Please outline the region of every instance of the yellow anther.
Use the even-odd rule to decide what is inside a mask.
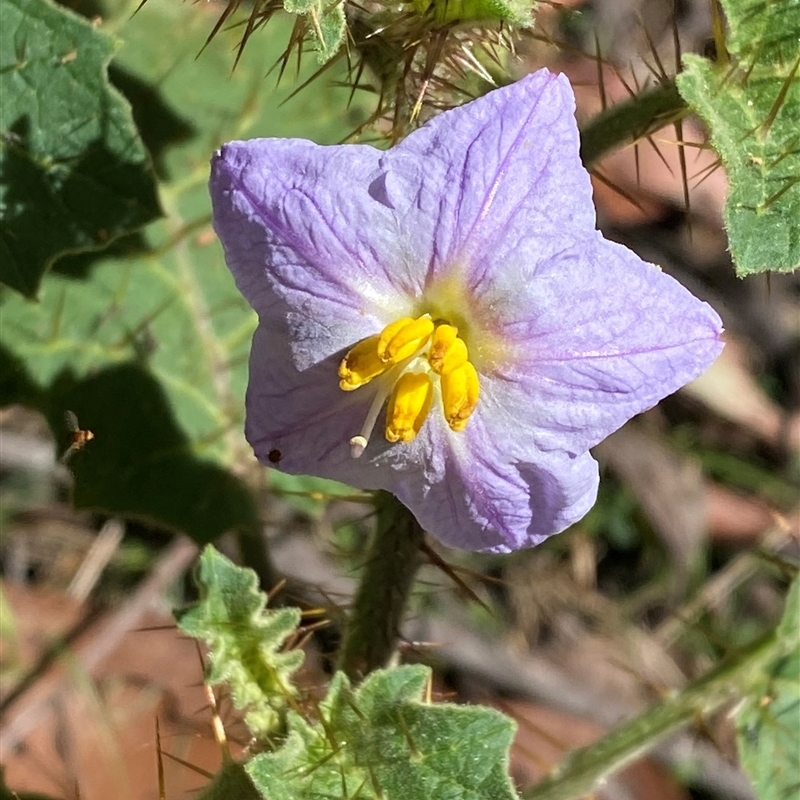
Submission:
[[[434,325],[431,319],[427,317],[421,317],[417,319],[404,318],[389,325],[380,334],[377,351],[380,358],[385,362],[397,363],[412,356],[425,345],[434,329]]]
[[[466,345],[457,335],[457,329],[449,324],[440,324],[434,331],[428,357],[431,368],[440,375],[445,375],[462,366],[468,361],[468,353]]]
[[[343,391],[352,391],[367,383],[391,366],[380,359],[377,348],[380,336],[373,336],[359,342],[349,351],[339,366],[338,374],[341,379],[339,385]]]
[[[414,439],[419,432],[429,412],[433,397],[433,385],[428,373],[405,373],[398,380],[394,387],[387,408],[385,437],[390,442],[408,442]]]
[[[461,431],[465,428],[469,418],[476,408],[480,391],[479,379],[477,371],[471,362],[467,361],[460,367],[445,375],[442,375],[441,382],[442,399],[445,417],[450,428],[454,431]]]
[[[378,348],[378,355],[382,358],[385,356],[387,347],[389,343],[400,330],[414,322],[414,318],[400,318],[384,328],[379,337]]]

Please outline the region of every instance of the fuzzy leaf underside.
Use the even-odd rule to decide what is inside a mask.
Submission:
[[[514,733],[514,722],[492,709],[422,702],[430,671],[425,666],[405,666],[390,670],[379,670],[370,674],[358,688],[352,688],[344,674],[336,672],[327,696],[319,708],[320,721],[312,724],[290,711],[288,738],[278,751],[258,755],[246,765],[252,781],[267,800],[343,800],[357,797],[361,800],[395,797],[409,800],[513,800],[517,797],[508,775],[508,752]]]
[[[46,0],[0,0],[0,96],[4,99],[0,106],[0,210],[0,280],[28,297],[35,296],[45,271],[64,253],[100,249],[119,236],[139,228],[161,215],[154,178],[148,155],[136,129],[128,102],[109,82],[106,70],[116,46],[114,41],[77,15]]]
[[[727,168],[730,184],[724,215],[733,259],[740,277],[769,270],[790,271],[800,266],[800,80],[800,0],[768,3],[763,0],[723,0],[730,28],[728,47],[731,63],[715,62],[689,54],[684,59],[684,70],[676,82],[686,101],[701,115],[710,128],[711,140]]]
[[[257,739],[263,740],[282,724],[284,705],[297,693],[291,681],[293,673],[303,664],[302,650],[280,651],[287,639],[295,632],[301,617],[300,609],[288,607],[273,611],[265,611],[266,597],[258,588],[258,578],[253,570],[239,567],[208,545],[201,555],[196,578],[201,591],[201,599],[196,605],[179,616],[179,628],[188,635],[206,642],[209,648],[207,680],[214,685],[228,683],[236,707],[244,712],[247,725]]]

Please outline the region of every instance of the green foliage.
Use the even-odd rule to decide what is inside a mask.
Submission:
[[[295,85],[308,77],[308,69],[276,91],[263,78],[282,53],[275,37],[247,50],[231,75],[232,54],[240,34],[222,30],[198,58],[212,18],[204,7],[151,0],[133,19],[109,17],[109,24],[118,26],[125,43],[110,71],[115,84],[128,93],[137,122],[163,180],[160,189],[166,217],[136,235],[124,237],[102,253],[61,258],[42,284],[37,304],[8,291],[0,296],[2,328],[0,403],[22,402],[44,411],[66,449],[65,409],[75,410],[82,426],[95,432],[95,439],[72,459],[76,505],[143,517],[186,532],[203,544],[230,528],[254,535],[260,523],[247,487],[226,470],[252,457],[241,435],[249,342],[257,320],[236,289],[210,225],[210,203],[206,186],[209,156],[223,140],[248,136],[306,135],[325,143],[340,141],[361,118],[346,110],[347,92],[332,92],[320,82],[305,90],[279,111]],[[288,34],[287,18],[270,23]],[[164,32],[181,30],[178,39]]]
[[[454,22],[469,23],[489,23],[504,22],[512,25],[526,27],[533,24],[532,3],[522,0],[457,0],[413,0],[413,7],[420,16],[430,12],[436,25],[450,24]]]
[[[246,766],[252,780],[267,800],[310,800],[402,798],[406,800],[510,800],[517,797],[508,776],[508,751],[514,732],[514,722],[491,709],[443,704],[431,705],[422,700],[431,672],[424,666],[406,666],[391,670],[379,670],[369,675],[357,690],[352,688],[343,673],[336,673],[326,699],[320,704],[318,721],[312,725],[297,714],[289,713],[289,735],[281,750],[256,756]]]
[[[777,632],[784,645],[783,651],[768,667],[761,682],[746,698],[737,718],[737,736],[741,762],[750,777],[759,800],[782,800],[795,796],[800,786],[800,579],[796,579],[788,595],[786,611]]]
[[[332,7],[325,9],[319,19],[319,31],[317,35],[319,43],[317,50],[319,60],[324,63],[337,53],[341,44],[345,40],[346,23],[343,5],[339,3]]]
[[[35,296],[44,273],[62,254],[103,248],[113,239],[140,227],[159,216],[160,210],[150,162],[133,122],[129,104],[108,82],[106,69],[116,47],[115,42],[81,18],[47,0],[0,0],[0,95],[4,99],[0,107],[0,207],[4,208],[0,228],[0,277],[5,284],[28,296]]]
[[[346,22],[343,2],[328,2],[324,0],[284,0],[284,11],[303,16],[305,25],[312,35],[313,48],[316,52],[320,63],[325,63],[336,55],[345,38]]]
[[[725,209],[725,219],[732,254],[740,277],[768,270],[789,271],[800,266],[800,120],[800,0],[769,3],[764,0],[723,0],[730,28],[727,44],[731,63],[721,60],[716,63],[688,54],[684,60],[685,71],[678,77],[678,87],[688,103],[698,111],[709,125],[713,143],[726,165],[730,181],[730,190]]]
[[[209,664],[208,679],[211,684],[229,683],[235,706],[245,712],[245,720],[253,735],[262,740],[281,727],[286,704],[297,692],[290,679],[303,662],[302,650],[280,652],[287,639],[293,634],[300,621],[301,611],[295,607],[265,612],[266,596],[258,590],[258,580],[254,571],[236,566],[212,547],[207,545],[201,556],[197,576],[202,598],[197,605],[180,615],[179,626],[184,633],[206,642],[209,648]]]

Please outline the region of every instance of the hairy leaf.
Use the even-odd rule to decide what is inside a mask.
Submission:
[[[413,7],[418,14],[423,15],[430,13],[436,25],[446,25],[454,22],[471,23],[493,23],[504,22],[514,26],[527,27],[533,24],[533,12],[536,6],[524,0],[413,0]]]
[[[685,71],[676,79],[681,93],[709,125],[712,140],[728,171],[731,189],[725,207],[725,220],[732,254],[739,277],[768,270],[787,271],[800,267],[800,84],[800,0],[767,3],[762,0],[723,0],[730,27],[728,46],[731,62],[713,62],[688,54],[684,60]]]
[[[324,64],[337,54],[345,38],[346,22],[343,2],[329,2],[325,0],[284,0],[283,6],[284,10],[290,13],[303,16],[306,28],[311,39],[312,47],[317,53],[318,61]]]
[[[213,684],[228,683],[235,705],[245,713],[245,720],[253,735],[263,740],[282,725],[284,709],[289,699],[297,693],[290,679],[302,663],[304,654],[300,649],[281,653],[282,647],[300,623],[301,611],[296,608],[284,608],[274,611],[265,611],[266,597],[258,588],[258,578],[253,570],[238,567],[210,546],[206,546],[201,556],[197,576],[202,598],[198,604],[179,616],[179,627],[186,634],[205,641],[209,648],[208,681]]]
[[[253,782],[268,800],[345,800],[356,797],[362,800],[395,797],[411,800],[510,800],[517,797],[508,775],[508,751],[514,732],[514,723],[499,713],[486,708],[424,703],[423,697],[431,671],[420,665],[373,672],[354,690],[342,672],[335,675],[326,699],[319,706],[319,721],[313,725],[294,713],[289,713],[289,735],[283,747],[275,752],[256,756],[246,765]]]

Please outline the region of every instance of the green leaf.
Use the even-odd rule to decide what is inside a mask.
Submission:
[[[281,725],[286,704],[297,692],[291,681],[292,676],[302,663],[304,655],[301,650],[279,651],[300,623],[301,613],[298,608],[283,608],[276,611],[265,611],[267,596],[258,590],[258,579],[254,571],[236,566],[212,547],[207,545],[201,556],[197,576],[202,598],[196,606],[180,615],[178,625],[184,633],[206,642],[209,648],[209,664],[208,679],[211,684],[229,683],[235,706],[245,712],[245,721],[255,737],[264,740]]]
[[[414,10],[421,16],[430,13],[437,25],[446,25],[456,22],[475,24],[504,22],[515,26],[528,27],[533,24],[533,12],[532,3],[522,0],[413,0]]]
[[[796,579],[790,589],[785,613],[777,632],[785,645],[784,652],[774,660],[765,673],[763,683],[747,697],[737,717],[737,738],[742,765],[750,777],[759,800],[782,800],[797,796],[800,786],[800,579]]]
[[[357,689],[352,688],[343,673],[335,673],[328,695],[319,707],[319,721],[312,725],[295,713],[289,713],[289,736],[280,750],[255,756],[246,767],[255,785],[268,800],[312,800],[401,798],[408,800],[513,800],[517,797],[508,775],[508,750],[514,734],[514,721],[493,710],[476,706],[432,705],[422,700],[431,673],[425,666],[406,666],[391,670],[373,671]]]
[[[739,277],[768,270],[789,271],[800,266],[800,77],[800,0],[767,3],[762,0],[723,0],[730,28],[728,43],[731,63],[714,63],[694,55],[684,56],[684,71],[676,80],[685,99],[709,124],[712,141],[728,170],[730,189],[725,208],[725,220],[732,254]]]
[[[264,77],[278,58],[292,26],[288,17],[271,20],[273,31],[260,48],[248,47],[231,75],[238,30],[222,30],[197,59],[217,13],[203,6],[150,0],[134,18],[119,17],[124,45],[112,69],[115,82],[126,91],[165,181],[160,185],[166,216],[139,234],[122,238],[103,253],[62,257],[42,286],[37,304],[8,291],[0,295],[2,330],[0,404],[22,401],[46,412],[65,449],[67,445],[63,414],[67,408],[77,413],[82,426],[95,432],[95,439],[72,459],[76,505],[143,517],[186,532],[202,544],[227,529],[258,531],[257,512],[244,484],[226,470],[254,462],[242,435],[248,352],[256,318],[236,288],[210,224],[210,202],[206,185],[209,157],[222,141],[249,136],[306,136],[324,143],[340,141],[363,119],[364,111],[347,108],[348,91],[331,90],[317,81],[282,106],[296,86],[310,75],[308,67],[278,90]],[[332,81],[343,74],[332,68]],[[181,37],[163,35],[177,29]]]
[[[304,14],[318,8],[318,0],[284,0],[284,8],[286,12],[294,14]]]
[[[324,63],[336,54],[345,38],[346,21],[343,3],[338,3],[324,10],[319,19],[319,31],[317,35],[318,45],[317,49],[319,61]]]
[[[311,35],[312,47],[317,53],[318,61],[324,64],[337,54],[345,38],[346,28],[346,20],[343,3],[339,0],[331,3],[326,0],[284,0],[283,6],[284,10],[290,13],[305,17],[304,21],[307,32]]]
[[[45,0],[0,0],[0,95],[4,99],[0,107],[0,206],[3,210],[0,226],[0,280],[28,297],[36,294],[43,274],[62,254],[101,248],[120,235],[136,229],[161,215],[150,162],[134,125],[128,103],[109,83],[105,70],[117,45],[82,18]]]
[[[255,320],[243,302],[215,247],[195,245],[196,235],[185,234],[174,248],[169,242],[170,229],[180,224],[180,214],[175,208],[168,223],[151,226],[148,235],[156,248],[159,241],[162,251],[99,259],[89,270],[86,281],[54,273],[42,287],[38,304],[7,293],[1,307],[5,345],[26,365],[29,379],[46,392],[62,372],[69,371],[78,379],[120,363],[136,362],[161,384],[179,424],[195,447],[197,454],[225,463],[234,461],[234,450],[243,446],[230,430],[241,425],[241,400],[246,379],[246,359]],[[198,195],[185,199],[201,213],[205,210],[205,200]]]

